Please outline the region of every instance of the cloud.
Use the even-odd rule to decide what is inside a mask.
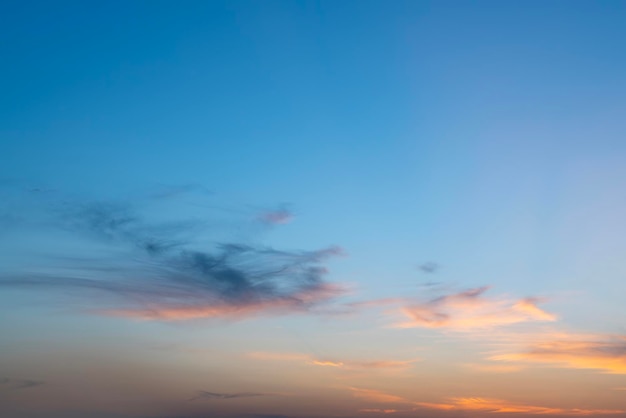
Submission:
[[[9,212],[19,218],[19,222],[6,221],[4,226],[14,232],[0,235],[0,246],[10,248],[16,260],[27,260],[21,266],[11,268],[0,268],[0,286],[55,291],[72,294],[76,300],[89,301],[92,311],[104,314],[142,319],[183,320],[198,318],[240,318],[259,315],[322,311],[321,307],[344,293],[344,287],[326,281],[327,270],[323,265],[328,259],[345,253],[340,247],[334,246],[311,251],[286,251],[251,243],[224,240],[219,217],[212,218],[204,207],[190,206],[196,211],[187,217],[182,214],[188,206],[173,207],[178,190],[163,199],[119,202],[74,199],[64,196],[46,200],[18,199]],[[27,235],[25,230],[36,237],[30,245],[14,246],[12,241]],[[182,192],[189,194],[192,189],[184,187]],[[157,205],[164,202],[168,207],[162,208]]]
[[[461,292],[441,296],[424,303],[411,304],[402,309],[403,314],[410,320],[396,325],[397,327],[406,328],[415,327],[438,328],[447,328],[459,330],[478,328],[487,328],[531,321],[554,321],[557,317],[541,309],[537,305],[541,300],[537,298],[526,298],[516,300],[504,297],[497,298],[485,296],[490,287],[485,286],[478,288],[471,289]]]
[[[403,405],[413,405],[413,411],[421,409],[429,409],[451,411],[482,411],[492,413],[524,413],[534,415],[565,415],[580,416],[599,415],[622,414],[626,411],[620,410],[596,409],[563,408],[539,406],[515,403],[504,400],[498,399],[474,397],[453,397],[438,403],[413,401],[402,397],[376,390],[356,388],[350,388],[354,396],[369,402],[377,403]],[[388,409],[386,408],[381,411],[405,412],[406,410]],[[381,410],[370,409],[366,412],[380,412]]]
[[[558,408],[519,404],[498,399],[478,398],[452,398],[449,404],[452,410],[476,410],[495,413],[520,413],[546,415],[586,415],[620,414],[626,411],[620,410],[586,409],[570,408]]]
[[[297,361],[316,366],[325,367],[330,367],[348,370],[363,370],[386,369],[406,369],[411,367],[416,362],[420,359],[404,360],[369,360],[367,361],[326,359],[318,358],[304,354],[294,353],[276,353],[254,352],[247,355],[250,357],[265,360],[292,361]]]
[[[431,262],[426,262],[426,263],[419,265],[418,268],[420,270],[424,273],[434,273],[439,269],[439,265],[437,263]]]
[[[389,414],[398,412],[402,412],[402,411],[395,409],[386,409],[370,408],[366,408],[364,409],[360,409],[359,412],[374,413],[378,413]]]
[[[198,393],[193,397],[188,400],[192,401],[200,399],[207,400],[217,400],[232,399],[252,397],[267,396],[269,394],[261,393],[250,392],[234,393],[220,393],[204,391],[198,391]]]
[[[491,360],[502,361],[534,362],[569,368],[600,370],[609,373],[626,374],[626,336],[582,336],[561,334],[551,339],[535,342],[522,352],[497,355],[492,357]]]
[[[363,399],[367,401],[378,403],[390,403],[407,404],[411,404],[415,402],[413,402],[402,397],[384,392],[372,389],[368,389],[352,387],[348,389],[352,391],[353,396]]]
[[[17,390],[28,389],[40,386],[46,382],[27,379],[20,379],[6,378],[7,377],[0,379],[0,389],[9,390]]]
[[[290,223],[294,219],[294,214],[286,208],[282,208],[280,209],[261,212],[257,217],[258,220],[264,223],[273,225],[286,224]]]

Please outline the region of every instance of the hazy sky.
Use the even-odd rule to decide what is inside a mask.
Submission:
[[[204,1],[4,2],[0,7],[0,300],[0,416],[10,418],[459,418],[556,416],[626,417],[626,3],[622,1],[336,1]]]

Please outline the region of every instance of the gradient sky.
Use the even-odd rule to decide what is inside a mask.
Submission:
[[[209,1],[3,2],[0,6],[0,289],[0,416],[10,418],[458,418],[555,416],[626,417],[626,2],[614,1],[345,1]]]

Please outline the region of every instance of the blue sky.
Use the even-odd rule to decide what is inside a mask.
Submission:
[[[0,7],[0,177],[4,203],[2,206],[0,296],[7,305],[0,330],[13,337],[12,346],[18,354],[26,340],[90,351],[75,341],[73,328],[116,347],[116,337],[136,339],[137,344],[175,346],[182,339],[199,347],[218,341],[222,352],[242,352],[243,337],[258,330],[256,323],[275,331],[256,334],[248,358],[276,361],[265,352],[320,352],[287,356],[287,362],[334,355],[366,355],[351,344],[371,345],[373,354],[422,358],[431,338],[453,341],[439,351],[463,363],[463,355],[453,348],[459,343],[444,330],[421,330],[418,316],[427,308],[475,320],[474,313],[464,310],[469,300],[514,322],[559,321],[540,332],[596,341],[624,334],[623,295],[626,49],[625,3],[617,1],[236,1],[236,2],[7,2]],[[314,312],[294,317],[265,314],[265,305],[246,305],[245,320],[138,321],[139,311],[117,310],[114,316],[84,310],[111,300],[69,289],[63,297],[17,285],[12,275],[21,270],[55,275],[60,269],[85,268],[59,261],[77,258],[83,250],[120,268],[136,259],[125,251],[148,230],[164,240],[162,219],[208,222],[209,227],[195,231],[186,252],[208,243],[233,241],[260,248],[294,251],[288,257],[312,257],[329,269],[316,292],[336,283],[349,290],[332,309],[349,310],[368,301],[379,307],[351,313],[347,319],[321,318]],[[119,242],[58,223],[59,208],[82,207],[107,211],[113,202],[141,221],[135,227],[113,231]],[[246,408],[228,413],[297,415],[290,402],[258,406],[261,396],[246,398]],[[383,299],[412,298],[399,309],[415,321],[409,331],[389,328],[397,323]],[[596,394],[588,402],[596,412],[603,401],[610,409],[626,410],[614,395]],[[406,405],[407,394],[399,396],[415,376],[375,390],[398,393],[396,403]],[[186,369],[195,359],[157,358],[162,370]],[[119,345],[118,365],[141,356],[130,346]],[[373,389],[352,388],[354,399],[386,399]],[[276,384],[287,387],[305,385],[284,368]],[[111,413],[151,417],[156,412],[123,407]],[[342,248],[341,255],[327,259],[311,252],[324,248]],[[11,413],[40,417],[13,398]],[[419,364],[429,376],[436,376],[441,359]],[[25,373],[17,368],[5,385],[19,385]],[[516,401],[533,405],[543,398],[530,392]],[[240,377],[247,372],[234,364],[220,372]],[[428,261],[441,265],[433,275],[417,267]],[[97,403],[83,405],[83,412],[103,413]],[[44,402],[51,418],[64,409]],[[286,215],[280,222],[266,222],[270,213]],[[0,357],[0,364],[17,364],[14,356]],[[450,321],[450,328],[465,328],[470,322]],[[207,340],[191,336],[206,326]],[[200,382],[179,384],[181,394]],[[479,345],[468,351],[479,357],[485,349]],[[467,290],[489,286],[489,291],[465,294]],[[623,373],[626,366],[598,367]],[[498,385],[485,377],[484,391]],[[350,416],[347,403],[335,413]],[[559,362],[580,368],[581,361]],[[311,381],[326,382],[312,371]],[[440,398],[453,389],[439,388]],[[62,212],[66,218],[86,214]],[[15,354],[28,365],[29,357]]]

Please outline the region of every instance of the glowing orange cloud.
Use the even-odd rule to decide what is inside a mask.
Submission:
[[[487,328],[531,321],[554,321],[557,317],[541,309],[536,304],[541,301],[536,298],[528,298],[517,300],[512,300],[508,298],[491,298],[483,295],[490,288],[482,287],[458,293],[443,296],[424,303],[410,305],[402,309],[403,314],[408,317],[411,321],[397,324],[397,327],[407,328],[411,327],[446,328],[461,330],[479,328]]]
[[[378,403],[388,403],[409,404],[414,403],[404,398],[399,396],[386,393],[381,391],[370,389],[356,388],[352,387],[348,389],[350,389],[355,397]]]
[[[250,357],[266,360],[293,361],[301,361],[311,365],[326,367],[332,367],[350,370],[369,369],[404,369],[408,368],[420,359],[405,360],[401,361],[397,360],[356,361],[346,360],[339,361],[326,359],[319,359],[305,354],[291,353],[273,353],[256,352],[247,354]]]
[[[412,405],[414,410],[425,408],[430,409],[452,411],[482,411],[492,413],[521,413],[543,415],[573,415],[582,416],[597,415],[620,414],[626,412],[622,410],[583,409],[573,408],[561,408],[538,406],[513,403],[505,400],[473,397],[465,397],[449,398],[447,402],[437,403],[412,401],[402,397],[376,390],[356,388],[350,388],[354,396],[370,402],[400,404]],[[373,409],[363,410],[362,408],[361,412],[377,412],[386,411],[400,412],[400,410],[392,409]]]
[[[538,362],[551,364],[563,367],[585,369],[598,369],[609,373],[626,374],[626,336],[615,336],[611,337],[599,336],[583,338],[574,336],[563,335],[558,339],[550,341],[538,342],[532,345],[525,352],[493,356],[491,360]]]
[[[559,408],[554,408],[548,407],[517,404],[502,400],[495,399],[475,398],[453,398],[451,403],[455,409],[466,410],[479,410],[497,413],[516,413],[537,414],[588,415],[613,414],[623,413],[625,411],[619,410],[595,410]]]
[[[315,365],[321,366],[338,367],[344,367],[344,363],[343,362],[339,362],[326,360],[317,360],[313,359],[315,360],[311,360],[311,363]]]

